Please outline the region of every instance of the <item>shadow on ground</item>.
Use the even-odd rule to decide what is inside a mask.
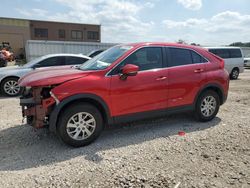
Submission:
[[[104,158],[97,152],[139,144],[144,142],[160,138],[167,138],[173,135],[177,135],[179,131],[191,132],[204,130],[217,125],[221,121],[218,117],[212,121],[205,123],[196,122],[189,114],[180,114],[178,115],[171,116],[164,118],[158,119],[134,123],[129,125],[121,125],[114,127],[114,126],[104,131],[102,135],[95,142],[88,146],[80,148],[72,148],[62,143],[56,136],[45,129],[36,130],[26,125],[21,125],[2,130],[0,132],[0,171],[8,171],[21,170],[29,168],[47,165],[65,161],[76,157],[81,156],[88,160],[97,163],[99,162]]]

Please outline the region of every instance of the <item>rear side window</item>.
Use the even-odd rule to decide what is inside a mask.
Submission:
[[[216,49],[215,52],[215,54],[222,58],[226,58],[224,59],[229,58],[230,58],[230,53],[228,49]]]
[[[225,59],[230,58],[240,58],[242,57],[241,50],[239,49],[209,49],[209,53],[210,52],[220,57]]]
[[[178,48],[169,48],[169,49],[171,60],[168,66],[171,67],[175,66],[179,66],[193,64],[203,63],[208,62],[206,59],[194,51],[193,50]]]
[[[241,58],[242,57],[241,50],[239,49],[229,49],[231,59],[232,58]]]
[[[170,53],[171,57],[171,60],[169,64],[170,67],[174,66],[178,66],[191,64],[193,63],[192,56],[190,50],[186,49],[174,48],[169,48]]]
[[[40,63],[34,66],[38,67],[43,67],[58,66],[63,65],[63,58],[61,57],[53,57],[46,59],[40,62],[38,62]]]
[[[65,58],[65,65],[73,65],[82,64],[88,60],[89,59],[77,57],[67,56]]]
[[[203,63],[207,62],[207,60],[195,52],[193,51],[191,51],[193,63],[195,64],[199,63]]]

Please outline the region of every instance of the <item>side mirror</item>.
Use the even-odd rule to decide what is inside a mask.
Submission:
[[[124,80],[129,76],[136,76],[139,70],[139,67],[133,64],[129,64],[125,65],[125,66],[121,68],[121,76],[120,76],[122,80]]]

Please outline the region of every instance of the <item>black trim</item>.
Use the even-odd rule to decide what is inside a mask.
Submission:
[[[69,97],[65,99],[60,103],[56,106],[55,107],[52,111],[50,115],[49,126],[50,131],[55,132],[56,134],[56,130],[57,122],[58,118],[61,111],[66,105],[77,100],[83,99],[87,100],[88,99],[93,100],[97,102],[102,105],[102,106],[105,111],[105,115],[107,119],[107,123],[110,124],[114,123],[113,122],[113,120],[110,116],[110,112],[109,109],[107,105],[99,96],[92,94],[78,94]]]
[[[114,117],[114,123],[118,123],[116,124],[123,123],[132,122],[134,121],[150,119],[160,117],[167,115],[184,112],[193,111],[194,111],[195,107],[194,105],[184,105],[186,106],[182,106],[170,108],[158,110],[143,112],[126,115],[118,116]]]
[[[208,84],[202,87],[197,94],[194,101],[195,104],[200,94],[205,90],[211,87],[219,89],[222,94],[222,98],[221,105],[225,103],[227,99],[227,95],[225,95],[224,91],[220,85],[215,83],[212,83]]]

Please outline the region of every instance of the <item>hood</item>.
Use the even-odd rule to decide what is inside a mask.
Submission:
[[[37,86],[47,86],[60,84],[67,81],[83,77],[87,76],[90,73],[88,72],[84,72],[84,71],[72,68],[60,68],[62,69],[56,68],[58,69],[49,69],[37,70],[30,73],[26,75],[19,80],[19,85],[22,86],[28,86],[32,87]]]

